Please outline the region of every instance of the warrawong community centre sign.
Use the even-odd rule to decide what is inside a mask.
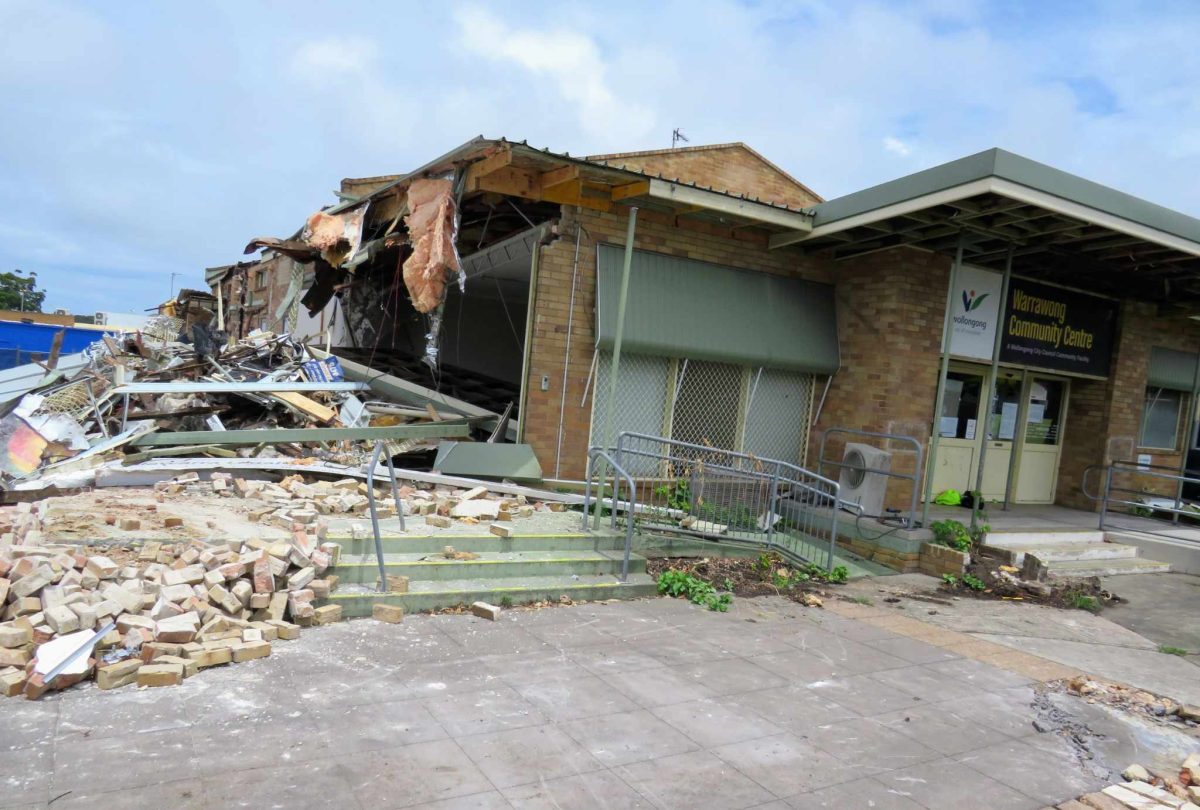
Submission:
[[[1002,284],[1002,274],[965,265],[958,274],[953,302],[951,352],[955,356],[990,361],[997,327],[1001,328],[1000,362],[1069,373],[1101,377],[1108,376],[1117,316],[1117,302],[1108,299],[1016,277],[1011,279],[1007,304],[1002,317],[999,312]]]

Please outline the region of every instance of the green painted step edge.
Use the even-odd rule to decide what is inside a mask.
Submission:
[[[631,599],[655,596],[658,589],[653,581],[648,582],[580,584],[576,583],[559,587],[484,587],[467,591],[461,590],[397,593],[368,592],[332,594],[326,599],[316,600],[316,605],[337,604],[343,607],[343,615],[347,617],[369,616],[374,603],[399,604],[410,612],[441,609],[483,600],[499,602],[507,595],[518,605],[548,598],[553,600],[564,594],[574,601],[596,601],[616,598]]]

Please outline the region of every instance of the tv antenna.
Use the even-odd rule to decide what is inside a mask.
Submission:
[[[687,143],[691,141],[682,133],[680,128],[674,128],[672,135],[672,149],[676,148],[678,143],[681,142]]]

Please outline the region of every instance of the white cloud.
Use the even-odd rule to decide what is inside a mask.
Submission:
[[[908,157],[911,153],[911,148],[905,143],[899,139],[891,136],[888,136],[883,139],[882,143],[885,150],[901,157]]]
[[[375,42],[361,36],[335,37],[306,42],[297,49],[291,60],[292,70],[299,75],[311,79],[320,79],[338,76],[367,74],[374,67],[378,56],[378,48]]]
[[[579,126],[591,135],[608,135],[617,124],[633,139],[642,136],[656,123],[656,117],[650,109],[632,100],[620,98],[607,81],[608,66],[599,47],[591,37],[565,28],[544,29],[511,27],[480,6],[469,6],[456,11],[454,17],[459,27],[461,44],[468,50],[490,60],[513,63],[539,79],[549,81],[563,99],[574,105]]]

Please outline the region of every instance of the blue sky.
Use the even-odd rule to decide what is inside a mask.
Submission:
[[[325,2],[86,3],[0,0],[0,264],[0,269],[37,270],[50,309],[136,311],[167,297],[173,273],[201,288],[203,267],[235,261],[250,237],[293,233],[307,214],[330,201],[341,178],[409,170],[478,134],[504,136],[579,154],[664,147],[677,126],[696,144],[744,140],[827,198],[997,145],[1200,217],[1200,2],[974,2],[967,0],[752,2],[459,3]]]

